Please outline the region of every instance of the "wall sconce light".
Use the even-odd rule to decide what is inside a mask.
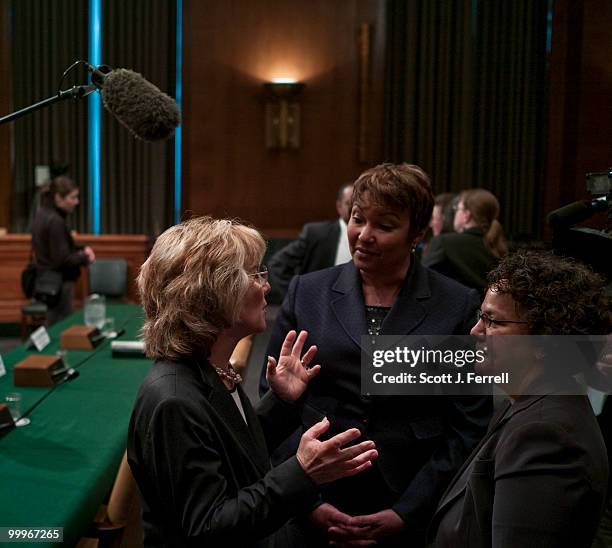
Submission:
[[[267,97],[265,110],[266,126],[266,148],[279,150],[296,149],[300,148],[300,107],[297,98],[305,84],[291,81],[274,81],[263,84]]]

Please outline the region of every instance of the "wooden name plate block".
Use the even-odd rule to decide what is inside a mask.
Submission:
[[[60,347],[64,349],[85,350],[92,350],[103,338],[99,331],[95,326],[76,325],[70,327],[62,332],[60,336]]]
[[[0,403],[0,430],[6,428],[14,426],[14,422],[10,410],[6,404]]]
[[[15,366],[13,372],[15,386],[25,386],[48,387],[53,386],[55,382],[54,372],[65,369],[61,357],[48,355],[30,355]]]

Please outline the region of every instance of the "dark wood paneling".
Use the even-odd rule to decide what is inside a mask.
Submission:
[[[591,171],[604,170],[612,164],[612,66],[612,34],[609,29],[612,24],[612,3],[608,0],[555,0],[550,66],[549,115],[547,170],[543,193],[543,214],[576,200],[587,198],[585,174]],[[601,226],[601,217],[590,222],[592,226]]]
[[[382,110],[384,2],[376,0],[302,0],[289,2],[278,0],[227,0],[189,0],[185,5],[184,137],[184,209],[190,213],[240,217],[251,222],[268,234],[293,234],[305,222],[334,216],[335,193],[340,184],[353,178],[369,165],[359,163],[358,153],[359,119],[359,26],[371,22],[373,31],[372,79],[369,115],[371,158],[380,162]],[[301,96],[302,146],[297,151],[275,152],[266,150],[264,144],[264,101],[262,83],[278,77],[292,77],[306,84]]]
[[[0,323],[16,323],[20,321],[20,307],[28,302],[21,290],[21,273],[29,261],[31,242],[31,236],[27,234],[12,234],[0,237]],[[81,245],[90,245],[93,249],[97,258],[125,258],[128,264],[128,290],[127,301],[132,302],[138,302],[138,298],[135,280],[141,265],[146,259],[148,252],[148,238],[143,235],[104,235],[98,236],[87,234],[80,234],[75,237],[76,242]],[[87,270],[83,269],[82,274],[75,286],[75,294],[74,307],[80,307],[84,298],[87,294],[88,281]]]
[[[612,2],[608,0],[585,0],[584,5],[581,57],[580,92],[579,104],[580,114],[578,128],[578,145],[576,159],[576,199],[587,196],[585,188],[585,173],[593,171],[603,171],[612,165]]]
[[[8,7],[9,2],[0,2],[0,80],[1,84],[0,89],[0,117],[9,113],[10,105],[11,80],[10,75],[10,41]],[[10,223],[10,194],[11,186],[10,151],[10,124],[0,125],[0,227],[8,228]]]

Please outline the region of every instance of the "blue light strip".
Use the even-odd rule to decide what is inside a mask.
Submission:
[[[101,175],[100,171],[101,159],[101,101],[99,93],[95,92],[88,96],[88,185],[90,230],[92,234],[100,234],[101,228],[101,217],[100,213],[101,197]],[[89,63],[95,66],[101,65],[101,25],[102,21],[101,0],[89,0]]]
[[[182,129],[180,125],[175,131],[174,144],[174,212],[173,220],[176,225],[181,221],[181,212],[182,190],[181,182],[182,172],[181,158],[182,142]],[[176,0],[176,79],[175,98],[180,109],[182,110],[182,18],[183,14],[182,5],[182,0]]]
[[[548,62],[549,62],[548,56],[550,55],[551,51],[552,42],[553,22],[553,0],[548,0],[547,13],[547,21],[546,44],[546,50]]]

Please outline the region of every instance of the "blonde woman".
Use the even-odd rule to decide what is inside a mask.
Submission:
[[[228,362],[236,343],[246,335],[265,330],[266,294],[270,291],[266,272],[260,265],[266,245],[257,231],[236,222],[202,217],[172,227],[159,237],[137,280],[146,317],[143,333],[147,355],[156,361],[140,389],[129,427],[128,460],[141,492],[146,546],[298,546],[287,521],[317,504],[317,485],[366,470],[377,455],[372,441],[344,447],[361,435],[357,429],[347,430],[322,443],[317,438],[330,427],[326,418],[303,435],[297,455],[271,470],[267,451],[297,426],[300,408],[295,403],[321,367],[309,367],[317,348],[313,347],[302,353],[307,334],[291,332],[286,337],[279,358],[269,360],[268,379],[272,390],[254,410],[240,386],[241,379]]]

